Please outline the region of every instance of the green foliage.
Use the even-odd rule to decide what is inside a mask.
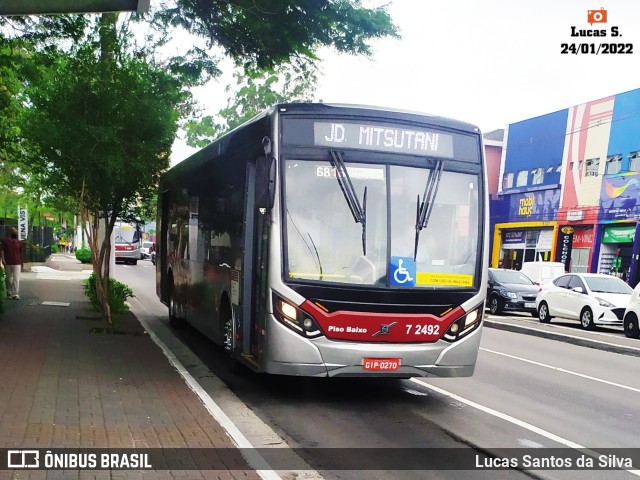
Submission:
[[[92,258],[91,251],[88,249],[83,247],[75,250],[75,256],[77,260],[84,264],[88,264],[92,262]]]
[[[373,9],[364,8],[359,0],[236,0],[232,2],[225,0],[177,0],[175,7],[165,9],[158,14],[158,19],[166,24],[182,27],[194,34],[206,39],[210,45],[218,45],[232,58],[246,67],[253,66],[260,70],[274,67],[300,57],[316,60],[315,51],[322,46],[333,47],[340,52],[364,55],[371,55],[371,49],[368,43],[369,39],[389,36],[398,37],[397,28],[393,24],[385,6]]]
[[[4,304],[6,297],[6,282],[5,284],[6,273],[4,268],[0,268],[0,314],[4,312]]]
[[[52,254],[56,253],[60,253],[60,249],[58,245],[58,244],[55,243],[51,245],[51,252]]]
[[[155,189],[160,173],[168,167],[171,149],[177,128],[178,113],[174,107],[189,95],[181,90],[180,85],[160,68],[132,58],[121,52],[122,57],[116,64],[105,66],[96,55],[92,45],[84,45],[74,56],[60,55],[42,76],[32,81],[28,90],[33,106],[22,117],[23,129],[39,147],[40,155],[32,161],[47,170],[42,179],[49,191],[65,198],[70,191],[79,196],[84,187],[84,204],[91,211],[112,213],[119,216]]]
[[[278,103],[285,103],[308,102],[313,101],[314,93],[318,80],[318,70],[311,61],[299,61],[294,64],[287,65],[263,72],[261,76],[257,77],[251,74],[237,72],[233,75],[236,81],[235,86],[230,85],[224,90],[229,94],[226,108],[218,112],[219,122],[212,116],[206,116],[200,119],[187,122],[184,127],[186,134],[187,144],[194,147],[202,148],[214,140],[219,136],[249,120],[262,111]]]
[[[134,297],[133,291],[126,285],[112,278],[109,278],[109,304],[113,315],[117,315],[129,311],[129,309],[125,302],[126,302],[127,298]],[[100,306],[96,290],[96,278],[95,273],[92,273],[84,282],[85,293],[88,298],[91,305],[96,311],[100,311]]]

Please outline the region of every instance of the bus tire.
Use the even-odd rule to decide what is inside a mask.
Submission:
[[[220,315],[223,335],[222,336],[222,344],[224,352],[225,362],[226,369],[235,375],[241,372],[241,365],[237,358],[234,357],[235,347],[235,340],[233,318],[232,312],[229,304],[226,300],[222,305],[220,311]]]
[[[169,303],[168,307],[169,313],[169,322],[171,327],[177,329],[181,329],[184,325],[184,321],[179,315],[179,310],[178,305],[176,301],[175,294],[175,290],[174,286],[173,277],[170,277],[169,284]]]

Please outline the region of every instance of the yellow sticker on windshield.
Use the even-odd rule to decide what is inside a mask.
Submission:
[[[417,272],[416,285],[433,285],[444,286],[467,287],[473,286],[473,275],[465,274],[438,273],[432,272]]]

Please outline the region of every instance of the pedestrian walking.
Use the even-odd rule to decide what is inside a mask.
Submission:
[[[20,274],[23,264],[23,244],[18,238],[18,232],[16,228],[12,227],[9,234],[1,241],[2,248],[1,253],[2,261],[5,266],[6,274],[6,285],[7,297],[18,300],[19,298],[19,288]]]

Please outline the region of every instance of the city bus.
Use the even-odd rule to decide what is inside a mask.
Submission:
[[[482,138],[477,126],[441,117],[369,107],[305,103],[278,105],[233,130],[166,172],[159,181],[156,282],[158,296],[167,306],[172,327],[186,322],[222,347],[230,367],[244,365],[257,372],[300,376],[333,377],[346,376],[411,378],[421,376],[460,377],[473,375],[480,341],[487,285],[488,205]]]
[[[128,221],[121,219],[117,219],[114,228],[114,241],[115,261],[118,262],[120,261],[129,264],[136,265],[138,261],[142,259],[142,231],[141,233],[142,223],[139,221]]]

